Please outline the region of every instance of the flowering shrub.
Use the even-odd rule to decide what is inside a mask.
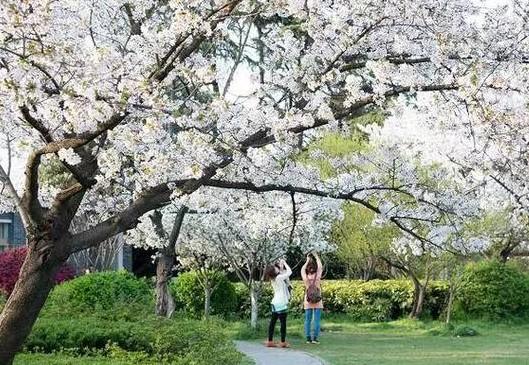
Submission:
[[[9,296],[13,290],[16,282],[18,279],[20,270],[26,256],[27,251],[27,247],[23,247],[5,251],[0,253],[0,291],[7,296]],[[55,283],[61,283],[71,279],[76,276],[74,269],[70,266],[65,264],[55,276]]]

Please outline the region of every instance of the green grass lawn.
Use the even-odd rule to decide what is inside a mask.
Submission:
[[[364,365],[392,365],[403,364],[418,365],[435,365],[508,364],[508,365],[529,364],[529,324],[500,324],[468,323],[468,325],[477,330],[479,334],[473,337],[457,337],[447,334],[439,335],[431,334],[444,329],[443,325],[436,323],[425,323],[406,320],[375,324],[362,324],[340,321],[338,318],[324,322],[320,345],[306,345],[300,335],[302,330],[300,321],[292,324],[289,329],[290,333],[297,335],[289,338],[294,348],[312,353],[326,360],[329,365],[343,365],[347,364]]]

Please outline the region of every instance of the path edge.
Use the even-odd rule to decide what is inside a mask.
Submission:
[[[327,361],[316,355],[308,352],[306,351],[289,348],[292,350],[306,355],[318,361],[323,365],[330,365]],[[256,345],[261,343],[257,342],[250,341],[244,340],[233,340],[235,346],[237,342],[252,344]],[[238,351],[242,353],[246,356],[251,358],[249,355],[244,353],[237,348],[237,352]],[[261,365],[257,363],[256,363],[256,365]]]

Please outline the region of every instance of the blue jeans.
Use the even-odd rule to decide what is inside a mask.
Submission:
[[[304,321],[305,334],[307,338],[318,338],[320,333],[320,327],[321,311],[323,311],[319,308],[315,308],[317,309],[305,309],[305,323]],[[314,323],[314,335],[315,336],[311,337],[311,324],[312,320]]]

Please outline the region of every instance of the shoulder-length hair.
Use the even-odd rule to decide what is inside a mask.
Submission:
[[[273,280],[277,277],[278,273],[276,271],[277,267],[274,265],[268,265],[265,270],[264,276],[265,280]]]

